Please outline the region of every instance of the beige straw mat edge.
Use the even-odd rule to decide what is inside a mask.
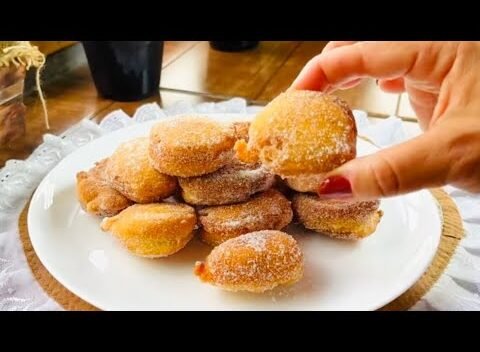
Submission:
[[[461,217],[455,204],[451,198],[442,190],[435,189],[430,191],[438,202],[443,216],[443,223],[442,234],[438,250],[431,264],[428,269],[424,274],[414,285],[398,298],[381,309],[391,311],[407,310],[411,307],[423,297],[440,277],[453,255],[458,245],[464,234]],[[28,232],[27,219],[29,203],[25,208],[22,212],[19,219],[19,228],[20,236],[24,251],[29,265],[35,278],[46,293],[57,302],[66,310],[83,311],[99,310],[97,308],[84,301],[62,286],[44,267],[37,256],[31,244]]]

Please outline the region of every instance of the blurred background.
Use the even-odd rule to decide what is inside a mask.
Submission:
[[[208,101],[218,101],[235,97],[244,97],[252,104],[263,105],[287,88],[302,68],[311,58],[320,53],[327,42],[323,41],[262,41],[235,51],[228,50],[228,45],[214,45],[207,41],[172,41],[160,42],[161,48],[160,55],[148,53],[142,60],[148,60],[152,70],[140,73],[148,77],[147,85],[154,85],[154,91],[130,101],[99,92],[99,80],[103,79],[109,68],[95,64],[93,56],[98,50],[93,49],[88,57],[85,53],[87,45],[73,41],[31,41],[32,45],[37,47],[46,57],[41,76],[41,86],[47,103],[50,126],[49,133],[59,134],[85,117],[100,121],[107,113],[120,108],[131,115],[143,103],[156,102],[164,108],[182,99],[193,104]],[[23,159],[31,153],[35,147],[41,143],[43,134],[47,132],[41,102],[38,95],[34,68],[22,73],[18,68],[23,86],[22,102],[25,110],[21,116],[22,104],[17,100],[2,101],[1,85],[2,75],[0,70],[0,168],[10,158]],[[361,109],[376,117],[399,116],[407,120],[416,120],[406,96],[382,93],[373,80],[367,80],[355,88],[335,93],[347,101],[353,109]],[[158,72],[151,61],[158,60]],[[126,78],[120,78],[119,82],[127,82]],[[115,82],[113,88],[123,85]],[[132,61],[133,67],[140,65]],[[11,118],[15,114],[20,118]],[[159,79],[158,83],[151,77]]]

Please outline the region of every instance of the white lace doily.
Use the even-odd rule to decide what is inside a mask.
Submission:
[[[44,135],[44,142],[24,161],[10,159],[0,171],[0,310],[62,310],[60,306],[43,291],[31,273],[25,257],[19,237],[18,218],[27,201],[44,176],[63,158],[77,148],[100,136],[120,128],[141,122],[189,112],[204,113],[255,113],[262,108],[257,106],[247,106],[245,99],[235,98],[228,101],[217,103],[204,103],[193,106],[183,100],[163,110],[155,102],[141,106],[132,118],[120,109],[107,115],[99,125],[87,119],[68,129],[62,136]],[[466,237],[461,243],[443,275],[422,300],[420,300],[411,310],[480,310],[480,196],[475,196],[451,187],[444,188],[455,201],[461,213],[466,231]],[[402,121],[394,116],[373,125],[364,111],[354,111],[359,132],[380,146],[384,147],[404,141],[408,137]]]

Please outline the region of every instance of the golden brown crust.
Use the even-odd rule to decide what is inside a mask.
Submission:
[[[248,144],[246,139],[240,139],[238,140],[237,140],[234,146],[235,156],[241,161],[245,163],[259,163],[260,159],[257,151],[250,149],[249,148]]]
[[[356,156],[356,140],[357,134],[355,122],[353,115],[346,103],[336,97],[317,92],[292,90],[281,94],[267,105],[256,117],[250,126],[248,148],[240,140],[235,147],[238,156],[242,161],[249,162],[255,159],[253,155],[257,155],[261,162],[275,173],[282,176],[296,176],[304,174],[317,174],[330,171]]]
[[[133,204],[130,200],[108,185],[104,179],[104,170],[106,165],[107,159],[103,159],[87,172],[83,171],[76,174],[76,191],[77,197],[83,209],[90,214],[98,216],[112,216],[117,214],[124,209]]]
[[[306,228],[337,238],[344,239],[360,239],[368,236],[374,233],[383,213],[379,209],[380,201],[362,201],[340,200],[331,199],[325,200],[320,199],[318,196],[310,194],[296,194],[292,202],[296,217]]]
[[[252,195],[259,192],[264,191],[272,186],[275,180],[275,176],[260,165],[250,164],[246,164],[234,159],[230,163],[214,173],[195,177],[185,178],[179,178],[179,184],[182,190],[182,196],[187,203],[197,205],[218,205],[231,204],[245,201]]]
[[[153,204],[140,204],[134,205],[126,209],[119,214],[113,217],[104,219],[101,225],[102,231],[108,231],[115,235],[130,252],[139,256],[152,258],[159,257],[164,257],[177,252],[186,246],[193,236],[193,232],[196,225],[196,216],[193,208],[184,204],[162,203],[155,203]]]
[[[227,164],[233,157],[233,147],[236,140],[234,128],[230,126],[226,126],[205,117],[185,116],[173,120],[163,121],[153,126],[150,136],[150,144],[149,153],[152,164],[156,169],[165,174],[182,177],[190,177],[204,175],[215,171]]]
[[[246,202],[232,205],[218,206],[203,208],[198,211],[200,224],[203,226],[200,233],[200,237],[202,241],[212,246],[215,246],[227,240],[250,232],[262,230],[279,230],[285,227],[292,221],[293,215],[290,202],[281,193],[274,189],[270,189],[253,197],[253,198]]]
[[[194,272],[202,281],[226,290],[235,291],[247,291],[261,293],[281,285],[290,285],[299,281],[303,276],[304,268],[303,255],[299,246],[293,237],[280,231],[259,231],[243,235],[229,240],[214,248],[205,261],[196,263]]]
[[[292,189],[298,192],[309,193],[316,193],[321,183],[325,179],[325,174],[314,174],[312,175],[302,175],[291,177],[286,177],[285,180],[286,184]]]
[[[121,144],[109,159],[105,171],[106,179],[111,186],[124,195],[137,203],[150,203],[159,201],[174,194],[177,186],[176,178],[160,173],[151,166],[148,156],[148,150],[149,142],[148,138],[140,137]]]
[[[233,127],[235,132],[235,136],[238,140],[242,139],[246,141],[248,141],[248,135],[251,122],[247,121],[243,122],[237,122],[233,123]]]

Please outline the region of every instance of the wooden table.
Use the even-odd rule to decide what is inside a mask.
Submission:
[[[27,131],[24,137],[8,146],[0,147],[0,168],[10,159],[24,159],[41,143],[43,134],[47,132],[58,134],[87,116],[99,122],[108,112],[118,109],[124,109],[126,113],[133,114],[137,107],[146,102],[156,102],[163,107],[168,106],[179,100],[186,100],[193,103],[205,101],[216,101],[238,96],[246,98],[250,103],[265,104],[287,88],[308,60],[320,52],[327,42],[262,42],[255,50],[239,53],[225,53],[210,49],[208,42],[187,42],[165,42],[161,81],[159,94],[143,101],[132,103],[119,103],[98,96],[91,77],[88,66],[84,64],[51,82],[46,82],[44,89],[47,98],[51,127],[50,131],[45,130],[40,102],[35,94],[25,97],[27,108]],[[373,80],[368,80],[351,90],[336,93],[349,102],[352,108],[365,110],[374,116],[385,117],[394,114],[410,118],[414,116],[405,97],[381,92]]]

